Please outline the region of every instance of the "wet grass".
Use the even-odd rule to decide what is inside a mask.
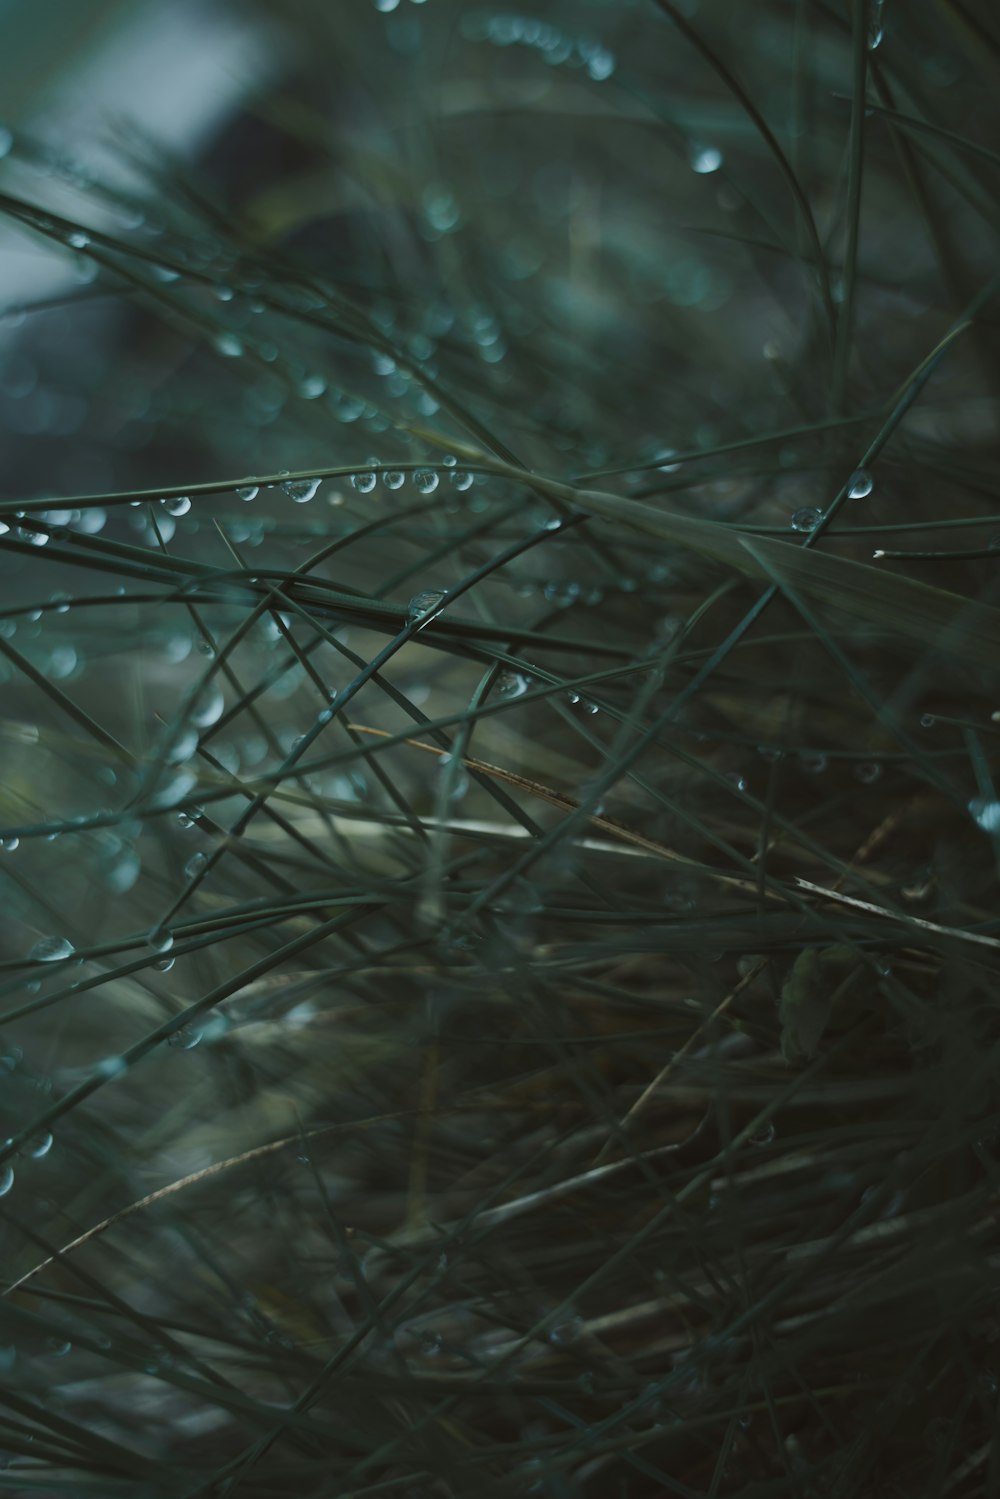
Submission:
[[[343,9],[299,3],[247,12],[246,25],[270,26],[283,63],[195,171],[132,135],[133,188],[96,180],[48,143],[15,137],[0,185],[9,232],[71,269],[74,285],[6,313],[1,368],[9,460],[0,499],[4,936],[0,957],[1,1491],[24,1495],[569,1496],[604,1499],[994,1495],[1000,1490],[998,1270],[998,690],[995,22],[967,0],[900,8],[599,4],[520,17],[453,4]]]

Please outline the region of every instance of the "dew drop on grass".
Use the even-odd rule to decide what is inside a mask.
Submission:
[[[858,469],[851,476],[848,482],[848,497],[855,500],[865,498],[871,494],[874,486],[874,481],[870,473],[864,469]]]
[[[755,1146],[764,1146],[771,1143],[775,1136],[775,1127],[772,1121],[768,1121],[748,1137],[749,1143]]]
[[[298,387],[300,396],[307,400],[315,400],[322,396],[327,388],[326,379],[320,374],[311,374],[303,378]]]
[[[41,1159],[47,1156],[53,1145],[53,1134],[45,1129],[28,1137],[19,1149],[21,1155],[31,1159]]]
[[[161,504],[168,514],[174,517],[180,517],[186,515],[191,509],[191,499],[187,496],[176,496],[161,500]]]
[[[1000,801],[990,798],[977,797],[972,799],[968,804],[968,809],[973,819],[980,828],[989,833],[1000,833]]]
[[[36,961],[57,961],[71,957],[75,950],[72,943],[64,937],[48,936],[39,940],[31,949],[29,957]]]
[[[375,488],[377,480],[375,472],[369,471],[363,471],[354,475],[352,479],[353,487],[359,492],[365,494],[369,493]]]
[[[101,1060],[98,1064],[96,1070],[98,1076],[109,1079],[122,1075],[127,1069],[127,1063],[122,1055],[111,1055]]]
[[[444,591],[429,590],[417,594],[411,598],[407,611],[407,619],[412,623],[427,617],[436,609],[445,597]]]
[[[189,717],[192,723],[203,728],[213,726],[221,717],[225,708],[225,700],[222,691],[215,684],[210,684],[195,701],[190,711]]]
[[[0,1166],[0,1197],[5,1196],[11,1189],[14,1183],[14,1171],[9,1165],[4,1164]]]
[[[802,769],[811,775],[820,774],[827,768],[828,760],[827,756],[821,752],[811,753],[807,752],[799,756]]]
[[[692,170],[698,175],[707,175],[715,172],[721,167],[723,160],[722,152],[717,147],[693,147],[689,159]]]
[[[20,839],[14,835],[6,838],[0,839],[0,850],[10,853],[16,851],[20,843]]]
[[[175,1049],[184,1050],[193,1050],[203,1038],[203,1031],[199,1028],[190,1025],[186,1025],[171,1034],[168,1038],[168,1045]]]
[[[405,484],[405,475],[402,471],[396,470],[388,470],[383,473],[382,477],[385,487],[393,491],[399,490]]]
[[[46,1350],[50,1357],[61,1358],[68,1356],[72,1349],[72,1343],[68,1340],[57,1338],[49,1338],[46,1342]]]
[[[499,695],[509,701],[520,697],[528,690],[528,679],[521,673],[517,672],[503,671],[497,679],[497,690]]]
[[[313,499],[321,485],[321,480],[317,478],[310,479],[286,480],[281,485],[282,491],[296,503],[305,503]]]
[[[439,482],[439,475],[433,469],[420,469],[413,472],[413,486],[421,493],[427,495],[432,493],[437,489]]]
[[[937,722],[936,716],[929,713],[924,713],[920,718],[919,722],[922,729],[929,729],[935,726]]]
[[[224,332],[217,335],[214,341],[214,346],[217,352],[224,357],[231,358],[240,357],[243,353],[243,343],[235,334]]]
[[[881,774],[881,766],[876,762],[863,762],[857,765],[854,772],[857,780],[866,785],[874,783]]]
[[[252,501],[257,495],[259,491],[259,486],[255,484],[251,484],[237,487],[236,493],[240,500],[247,502]]]
[[[166,953],[173,947],[175,939],[172,933],[161,928],[153,928],[147,934],[147,942],[157,953]]]
[[[474,478],[473,474],[465,470],[454,470],[450,476],[450,481],[453,488],[461,492],[466,492],[471,488],[474,482]]]
[[[793,513],[790,524],[793,531],[807,533],[813,531],[820,521],[822,514],[821,510],[816,507],[801,507]]]
[[[188,880],[192,880],[200,875],[208,862],[208,857],[204,852],[200,851],[193,855],[184,866],[184,875]]]

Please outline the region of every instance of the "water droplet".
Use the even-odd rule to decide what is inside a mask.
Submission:
[[[374,0],[374,4],[376,11],[386,14],[393,12],[399,7],[400,0]]]
[[[527,678],[522,673],[510,671],[503,671],[497,679],[497,691],[500,697],[511,700],[521,697],[528,689],[529,683]]]
[[[803,770],[810,774],[818,774],[826,769],[828,762],[827,756],[820,752],[807,752],[799,755],[799,761]]]
[[[748,791],[746,777],[741,773],[737,771],[730,771],[725,773],[725,779],[740,793]]]
[[[753,1133],[747,1137],[750,1144],[756,1146],[764,1146],[772,1142],[775,1136],[775,1127],[773,1122],[769,1120]]]
[[[14,835],[6,838],[0,839],[0,850],[10,853],[16,851],[20,843],[20,839]]]
[[[701,176],[713,173],[721,167],[723,160],[722,152],[718,148],[712,147],[693,147],[689,156],[690,164],[693,171]]]
[[[437,489],[439,482],[439,475],[433,469],[417,469],[413,475],[413,483],[418,492],[426,495],[432,493]]]
[[[968,804],[968,809],[974,820],[980,828],[989,833],[1000,833],[1000,800],[979,797],[971,800]]]
[[[862,499],[871,494],[874,486],[874,481],[870,473],[863,469],[858,469],[851,476],[848,482],[848,498],[853,499]]]
[[[352,479],[353,487],[358,491],[366,494],[371,492],[375,488],[377,480],[375,472],[370,471],[363,471],[354,475]]]
[[[583,1319],[579,1316],[574,1316],[553,1326],[549,1332],[549,1341],[558,1346],[566,1346],[578,1341],[584,1331],[585,1325]]]
[[[793,513],[790,524],[793,531],[800,532],[811,532],[817,527],[823,513],[818,507],[801,507]]]
[[[394,491],[402,488],[405,482],[405,476],[404,472],[397,470],[388,470],[383,473],[382,477],[384,485],[389,489]]]
[[[871,762],[863,762],[857,765],[854,772],[856,779],[863,784],[872,784],[881,776],[881,766],[876,762]]]
[[[15,1176],[13,1169],[7,1163],[0,1166],[0,1197],[5,1196],[11,1189],[14,1183]]]
[[[186,1025],[171,1034],[168,1038],[168,1045],[176,1049],[192,1050],[203,1040],[203,1031],[199,1028],[190,1025]]]
[[[214,346],[217,352],[224,357],[231,358],[240,357],[243,353],[243,343],[235,334],[224,332],[217,335],[214,340]]]
[[[461,492],[466,492],[473,486],[474,480],[474,475],[468,471],[457,469],[452,471],[450,477],[450,481],[453,488]]]
[[[169,515],[176,517],[180,517],[187,514],[191,509],[191,499],[187,496],[177,496],[163,499],[160,503]]]
[[[160,953],[168,952],[173,947],[175,939],[172,933],[159,926],[150,930],[147,934],[147,943],[156,951]]]
[[[107,1079],[119,1076],[127,1070],[127,1063],[122,1055],[111,1055],[101,1060],[97,1065],[96,1072],[98,1076]]]
[[[407,618],[411,623],[423,619],[435,611],[446,596],[444,591],[437,591],[429,590],[417,594],[410,600],[407,611]]]
[[[928,729],[934,727],[937,722],[936,716],[925,712],[920,718],[919,722],[921,728]]]
[[[176,824],[183,830],[189,830],[196,825],[194,818],[185,812],[178,812],[176,815]]]
[[[235,491],[240,500],[247,502],[252,501],[257,495],[259,491],[259,486],[254,484],[237,487]]]
[[[225,701],[222,690],[211,682],[198,697],[190,709],[189,716],[192,723],[202,728],[214,725],[221,717],[225,708]]]
[[[50,936],[40,939],[32,948],[28,957],[36,961],[56,961],[65,959],[73,955],[75,950],[72,943],[64,937]]]
[[[307,400],[316,400],[325,393],[327,386],[325,378],[319,374],[312,374],[304,377],[300,382],[298,387],[300,396]]]
[[[46,1340],[46,1351],[51,1357],[58,1358],[66,1357],[72,1350],[72,1343],[64,1339],[53,1337]]]
[[[166,972],[174,967],[176,959],[171,956],[159,959],[153,964],[153,968],[157,971],[162,972]]]
[[[72,601],[71,596],[65,593],[57,592],[51,596],[50,602],[56,605],[56,613],[63,614],[69,611]]]
[[[45,1129],[28,1137],[20,1148],[20,1154],[31,1159],[41,1159],[47,1156],[53,1145],[53,1134]]]
[[[281,484],[281,488],[284,493],[297,503],[306,503],[314,497],[320,486],[321,480],[317,478],[312,479],[286,480]]]

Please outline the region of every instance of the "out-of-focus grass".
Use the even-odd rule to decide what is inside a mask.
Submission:
[[[2,1036],[0,1489],[17,1494],[223,1495],[952,1496],[996,1494],[998,1093],[996,426],[996,19],[970,0],[898,6],[556,3],[528,16],[451,2],[324,6],[304,1],[246,11],[290,61],[281,85],[255,98],[197,169],[122,131],[149,188],[133,197],[74,172],[66,143],[15,138],[0,181],[4,220],[79,268],[80,293],[6,313],[1,414],[9,450],[2,495]]]

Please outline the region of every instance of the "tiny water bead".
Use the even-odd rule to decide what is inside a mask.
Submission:
[[[224,357],[231,358],[238,358],[244,353],[243,341],[234,334],[228,332],[224,332],[217,335],[214,341],[215,350]]]
[[[46,1130],[41,1130],[28,1137],[20,1147],[19,1154],[24,1157],[37,1160],[42,1159],[48,1155],[53,1145],[53,1134]]]
[[[991,834],[1000,833],[1000,801],[989,798],[978,797],[972,799],[968,804],[968,810],[973,819],[980,828]]]
[[[377,481],[377,476],[373,471],[367,470],[356,473],[352,479],[352,486],[359,492],[365,494],[371,493],[375,488]]]
[[[858,469],[851,476],[848,482],[848,488],[847,492],[850,499],[863,499],[870,495],[874,486],[874,481],[870,473],[864,469]]]
[[[66,959],[72,956],[75,950],[72,943],[64,937],[48,936],[39,940],[32,948],[29,954],[30,958],[36,961],[58,961]]]
[[[439,485],[439,477],[435,470],[429,469],[417,469],[413,475],[413,483],[418,492],[427,495],[433,493]]]
[[[819,523],[823,513],[818,507],[801,507],[793,513],[790,524],[793,531],[808,533],[813,531]]]
[[[692,171],[700,175],[706,175],[716,172],[721,167],[723,160],[722,152],[718,148],[709,146],[696,146],[691,148],[689,159]]]
[[[402,471],[396,470],[388,470],[383,473],[382,477],[385,487],[392,491],[396,491],[403,487],[405,483],[405,475]]]
[[[199,1028],[189,1025],[184,1025],[168,1037],[168,1045],[175,1049],[188,1051],[193,1049],[202,1041],[204,1032]]]
[[[436,610],[446,596],[444,591],[427,590],[417,594],[411,598],[407,611],[408,621],[412,623],[427,617]]]
[[[754,1146],[764,1146],[771,1143],[775,1136],[775,1127],[772,1121],[767,1121],[748,1137],[749,1143]]]
[[[160,503],[168,514],[174,517],[180,517],[186,515],[191,509],[192,503],[190,497],[186,496],[166,497]]]
[[[235,491],[239,499],[245,502],[250,502],[256,497],[259,491],[259,486],[255,484],[248,484],[250,485],[238,486]]]
[[[282,482],[281,487],[282,491],[296,503],[306,503],[313,499],[320,487],[321,480],[317,478],[309,478],[296,480],[288,479]]]
[[[497,679],[497,690],[499,695],[505,699],[512,700],[522,696],[528,689],[529,683],[527,678],[521,672],[503,671]]]
[[[184,866],[184,874],[186,879],[192,880],[198,877],[204,870],[208,862],[208,857],[204,852],[200,851],[193,855]]]

